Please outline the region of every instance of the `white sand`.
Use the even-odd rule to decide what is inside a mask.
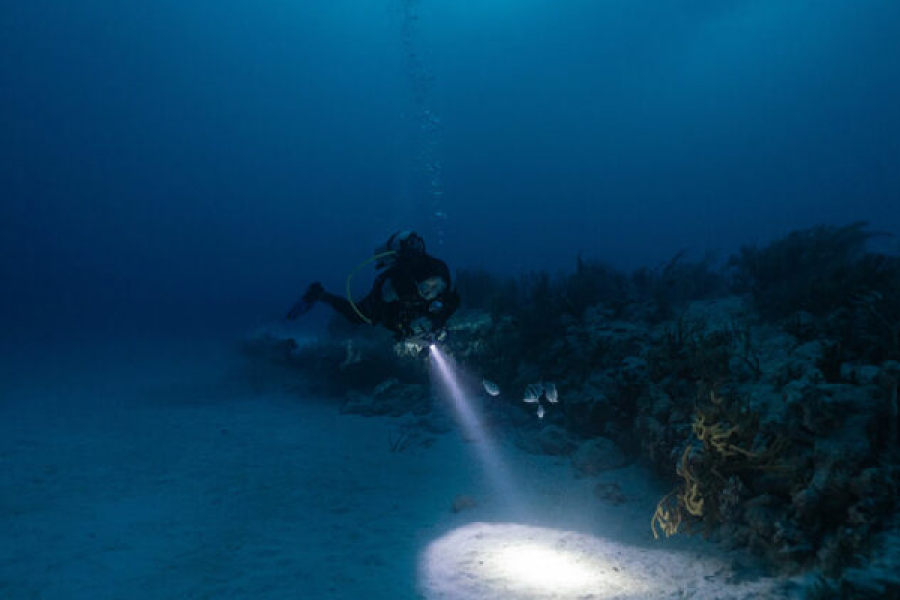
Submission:
[[[215,379],[207,369],[194,377],[189,366],[121,371],[106,362],[104,377],[68,378],[46,386],[7,386],[0,409],[0,598],[84,599],[121,598],[331,598],[402,599],[768,597],[766,581],[728,585],[729,569],[713,557],[715,549],[685,538],[653,543],[649,528],[650,514],[662,490],[638,467],[623,469],[593,480],[575,479],[567,461],[526,455],[506,444],[497,444],[525,511],[513,511],[483,474],[477,445],[454,433],[440,436],[434,446],[392,453],[387,439],[400,420],[339,415],[336,404],[288,395],[236,393],[231,385],[206,385]],[[619,483],[631,499],[618,507],[592,497],[597,480]],[[449,509],[456,494],[470,494],[479,505],[456,515]],[[560,580],[546,579],[549,571],[569,575]]]

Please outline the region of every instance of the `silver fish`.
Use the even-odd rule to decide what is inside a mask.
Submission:
[[[545,411],[543,405],[538,404],[537,413],[538,418],[541,419],[544,417]]]
[[[483,386],[485,391],[491,396],[499,396],[500,392],[499,386],[494,382],[483,378]]]
[[[533,397],[535,400],[540,399],[544,392],[543,383],[532,383],[527,386],[526,391],[526,397]]]
[[[556,387],[554,383],[545,383],[544,386],[544,392],[547,400],[551,403],[558,403],[558,392]]]
[[[533,389],[529,386],[525,391],[523,399],[523,402],[530,403],[534,403],[538,402],[538,395],[536,395]]]

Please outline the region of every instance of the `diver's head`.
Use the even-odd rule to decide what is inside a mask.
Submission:
[[[401,254],[407,257],[415,257],[424,256],[426,252],[425,243],[424,239],[416,233],[412,231],[403,231],[398,237],[399,250]]]
[[[392,266],[401,257],[406,260],[419,258],[425,256],[426,252],[424,239],[415,232],[410,230],[397,232],[393,233],[384,245],[376,249],[376,253],[379,257],[376,267],[380,269]]]
[[[417,282],[417,289],[420,296],[425,299],[431,301],[438,297],[447,287],[445,280],[441,277],[437,276],[432,276],[420,282]]]

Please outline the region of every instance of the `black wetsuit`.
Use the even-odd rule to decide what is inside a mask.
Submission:
[[[428,318],[428,330],[433,331],[440,330],[459,305],[459,296],[451,287],[451,277],[447,265],[439,259],[424,254],[416,257],[402,257],[377,277],[369,294],[356,304],[358,310],[375,324],[382,325],[402,338],[423,332],[413,330],[413,323],[422,317]],[[352,322],[361,324],[365,322],[352,307],[347,299],[324,291],[319,298]],[[427,300],[420,295],[417,284],[433,277],[441,277],[446,287],[434,298]],[[385,288],[388,282],[398,297],[394,300]]]

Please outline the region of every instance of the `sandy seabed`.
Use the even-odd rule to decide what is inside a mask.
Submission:
[[[0,593],[3,599],[236,598],[444,599],[773,598],[783,582],[737,574],[713,547],[689,537],[655,542],[649,530],[650,516],[662,490],[643,469],[633,466],[590,479],[576,478],[567,460],[526,454],[501,440],[490,440],[511,480],[502,492],[483,465],[483,442],[454,432],[438,436],[432,445],[393,452],[389,441],[403,420],[342,415],[334,402],[279,393],[254,394],[204,368],[196,374],[182,364],[176,369],[163,360],[118,372],[107,360],[101,375],[40,385],[5,385],[0,400]],[[619,484],[629,500],[620,507],[595,498],[592,491],[598,481]],[[457,514],[451,510],[455,496],[470,495],[477,505]]]

